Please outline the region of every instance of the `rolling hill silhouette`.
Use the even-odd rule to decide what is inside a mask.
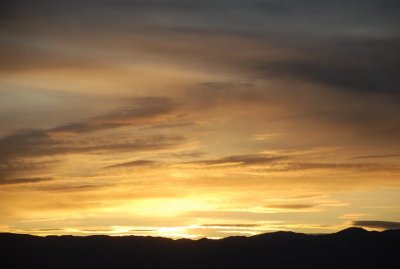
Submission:
[[[250,237],[235,236],[217,240],[204,239],[196,240],[181,239],[177,240],[157,237],[141,237],[135,236],[113,237],[100,235],[84,237],[66,236],[54,236],[40,237],[28,235],[4,233],[0,234],[0,244],[2,251],[0,268],[112,268],[183,268],[187,269],[231,268],[363,268],[400,268],[399,256],[400,250],[400,230],[389,230],[381,232],[371,232],[358,228],[349,228],[337,233],[318,235],[312,235],[289,232],[279,232],[262,234]]]

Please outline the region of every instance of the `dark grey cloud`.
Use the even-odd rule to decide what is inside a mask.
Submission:
[[[398,37],[390,38],[369,38],[357,40],[343,40],[334,41],[328,44],[302,45],[300,47],[307,56],[304,60],[293,60],[278,62],[267,62],[260,67],[266,77],[282,77],[286,79],[298,79],[311,82],[325,86],[335,87],[342,90],[348,90],[366,94],[370,93],[383,94],[389,94],[399,97],[400,80],[397,75],[397,71],[400,67],[400,58],[396,52],[400,47],[400,40]]]
[[[133,19],[138,23],[145,23],[170,27],[184,27],[212,31],[238,31],[262,34],[266,36],[280,36],[287,39],[294,35],[299,36],[321,36],[325,38],[330,35],[346,34],[346,32],[358,32],[370,34],[396,29],[395,24],[400,19],[396,18],[399,7],[398,1],[392,0],[379,1],[373,0],[323,1],[307,0],[303,1],[283,0],[220,0],[214,1],[194,0],[190,1],[180,0],[132,0],[116,1],[110,0],[62,1],[40,0],[34,1],[6,0],[3,6],[4,14],[9,14],[8,20],[20,20],[33,16],[47,22],[68,24],[76,27],[76,23],[86,27],[90,26],[94,28],[103,25],[102,29],[116,27],[129,29],[129,24]]]
[[[176,146],[184,141],[184,137],[180,136],[167,136],[161,135],[131,138],[129,141],[92,141],[95,145],[77,145],[72,142],[67,142],[56,140],[50,137],[44,132],[40,135],[36,131],[16,135],[18,137],[9,136],[0,141],[0,176],[13,177],[20,174],[25,175],[31,173],[43,171],[47,171],[52,167],[57,164],[58,159],[54,158],[64,154],[85,153],[97,154],[107,152],[126,152],[159,150]],[[29,161],[37,157],[51,157],[54,159],[49,162],[37,162]]]
[[[52,178],[39,178],[33,177],[35,178],[23,178],[5,179],[0,179],[0,186],[5,185],[25,184],[36,183],[50,181],[55,180]]]
[[[48,134],[44,131],[40,130],[28,130],[26,131],[20,131],[2,138],[0,141],[0,160],[3,161],[17,156],[42,155],[41,153],[45,148],[49,155],[57,151],[58,142],[50,138]]]
[[[148,97],[134,99],[128,108],[115,111],[82,122],[67,124],[45,130],[23,130],[4,137],[0,139],[0,162],[14,157],[54,155],[65,153],[94,152],[94,151],[111,150],[155,149],[167,146],[168,142],[183,140],[181,136],[169,136],[159,135],[144,137],[135,137],[128,141],[101,141],[91,141],[98,143],[82,144],[72,143],[66,139],[57,139],[53,136],[67,134],[79,134],[126,126],[145,125],[151,123],[156,119],[161,116],[169,114],[175,107],[172,101],[166,98]]]
[[[355,226],[360,226],[369,228],[388,229],[400,229],[400,222],[381,221],[377,220],[361,220],[359,221],[354,221],[353,224]]]
[[[161,0],[136,0],[114,1],[110,0],[60,1],[41,0],[28,2],[19,0],[11,1],[5,1],[3,12],[8,15],[5,20],[16,22],[27,20],[38,20],[58,26],[68,27],[76,31],[81,30],[77,25],[86,30],[93,28],[100,32],[105,30],[124,31],[128,34],[137,25],[149,25],[166,28],[198,30],[221,33],[230,33],[253,34],[263,37],[271,37],[283,40],[307,40],[311,42],[310,37],[329,39],[329,37],[366,35],[371,36],[389,32],[390,35],[397,30],[396,24],[399,20],[396,12],[399,8],[398,1],[392,0],[378,1],[374,0],[322,1],[308,0],[304,1],[282,0],[226,0],[212,1],[194,0],[190,1],[178,0],[167,1]],[[31,23],[19,27],[31,27]]]
[[[86,146],[72,147],[66,148],[65,153],[99,153],[107,151],[123,151],[140,151],[155,150],[169,148],[173,147],[185,141],[185,137],[178,135],[149,135],[145,136],[129,139],[131,140],[122,142],[115,141],[111,141],[108,143],[100,143],[96,145],[90,146]]]
[[[32,174],[47,174],[48,170],[59,162],[57,159],[47,160],[39,160],[41,161],[33,160],[26,160],[15,158],[15,154],[14,157],[10,158],[6,156],[2,156],[0,159],[0,179],[23,178],[32,176]]]
[[[179,1],[129,1],[117,2],[117,5],[123,3],[124,8],[138,9],[142,12],[152,14],[159,22],[172,26],[183,26],[210,30],[227,31],[238,31],[254,33],[289,39],[293,36],[297,38],[301,37],[320,36],[326,38],[332,35],[336,36],[346,34],[346,31],[369,31],[371,35],[380,30],[395,29],[393,24],[398,20],[393,9],[399,8],[399,4],[395,0],[383,1],[368,0],[364,1],[356,0],[342,1],[322,1],[308,0],[304,1],[282,0],[250,0],[188,1],[181,0]]]
[[[159,120],[158,118],[167,115],[176,108],[175,104],[168,98],[146,97],[133,99],[128,108],[115,111],[82,122],[63,125],[53,128],[45,130],[30,130],[20,131],[4,137],[0,139],[0,176],[14,177],[17,172],[31,172],[44,169],[56,160],[44,162],[36,162],[31,159],[37,157],[50,157],[64,154],[81,153],[99,153],[109,151],[133,151],[154,150],[171,147],[180,143],[184,140],[184,137],[179,135],[158,135],[138,136],[127,139],[118,140],[120,139],[101,137],[91,139],[90,143],[80,141],[80,134],[127,126],[141,126],[150,124]]]
[[[84,133],[96,131],[104,129],[114,128],[133,125],[136,125],[150,122],[159,116],[165,115],[175,110],[177,105],[171,99],[160,97],[142,97],[142,98],[134,98],[128,108],[110,112],[110,113],[96,117],[86,121],[73,123],[64,125],[48,130],[50,132],[61,132]]]
[[[400,81],[397,76],[400,60],[397,52],[400,46],[400,31],[397,26],[400,22],[397,10],[399,6],[398,1],[353,0],[347,1],[277,1],[273,0],[265,1],[256,0],[186,1],[181,0],[167,1],[106,1],[48,1],[20,2],[12,3],[13,8],[6,8],[23,14],[27,13],[47,22],[59,21],[60,28],[73,28],[72,33],[81,32],[100,32],[107,28],[112,33],[119,31],[124,38],[126,48],[130,47],[129,37],[140,31],[136,28],[131,30],[131,25],[151,25],[146,31],[147,37],[151,39],[157,36],[162,44],[154,53],[164,55],[171,54],[180,59],[191,58],[198,62],[203,62],[197,56],[208,57],[212,62],[239,69],[263,78],[281,78],[308,81],[322,85],[364,92],[376,92],[398,96]],[[270,59],[260,51],[269,50],[271,46],[282,47],[290,51],[300,52],[306,56],[301,59],[282,59],[278,61]],[[258,41],[256,56],[247,52],[255,48],[248,46],[233,48],[221,45],[217,39],[227,34],[250,42]],[[4,56],[12,55],[10,62],[26,59],[26,47],[15,53],[16,44],[10,44],[6,47]],[[173,43],[163,36],[179,33],[186,42],[174,47]],[[199,49],[197,40],[190,42],[193,36],[204,37],[206,45]],[[69,127],[84,131],[89,127],[83,123],[75,123]],[[69,55],[64,59],[53,59],[64,65],[74,57]],[[81,64],[91,62],[94,60],[76,59]],[[213,54],[212,51],[226,52],[228,48],[230,52],[228,56],[224,53]],[[239,56],[243,50],[250,54],[246,57]],[[22,38],[19,43],[39,43],[36,41],[28,42]],[[13,19],[19,21],[30,16],[23,16]],[[37,50],[33,50],[30,55],[38,55]],[[77,28],[77,20],[82,22]],[[113,34],[103,33],[106,37]],[[47,46],[45,53],[50,51]],[[58,58],[60,53],[54,53]],[[40,62],[32,58],[35,63]]]
[[[16,9],[20,8],[19,7],[18,3],[16,3],[16,1],[9,0],[5,0],[0,2],[0,23],[2,23],[8,20],[12,19],[13,15],[15,15]]]
[[[7,136],[0,140],[0,161],[5,163],[10,160],[25,157],[35,157],[48,156],[73,153],[91,153],[109,151],[127,151],[154,150],[163,148],[167,148],[183,141],[185,137],[179,136],[154,135],[142,137],[135,137],[126,141],[104,141],[104,139],[100,139],[99,141],[94,141],[93,145],[78,144],[71,142],[55,139],[48,135],[47,131],[36,130],[34,131],[20,132],[14,135]]]

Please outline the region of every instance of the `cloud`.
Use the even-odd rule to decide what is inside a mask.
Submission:
[[[238,115],[249,114],[247,126],[254,129],[267,124],[272,133],[285,133],[285,138],[278,137],[278,139],[290,139],[294,141],[297,137],[302,137],[302,143],[326,143],[347,144],[353,147],[366,144],[375,145],[393,145],[400,134],[400,128],[395,123],[395,115],[399,114],[400,110],[397,105],[398,91],[379,87],[379,90],[344,87],[336,85],[323,85],[319,82],[314,82],[295,76],[297,72],[293,71],[293,76],[274,72],[265,77],[261,76],[253,86],[237,85],[235,81],[210,84],[202,84],[188,92],[187,100],[196,107],[202,108],[207,107],[207,111],[228,111],[232,118]],[[247,71],[257,76],[258,63],[256,59],[248,66]],[[307,54],[301,57],[305,61],[319,61],[312,59],[316,56]],[[264,64],[270,65],[272,69],[279,65],[279,60]],[[384,85],[395,85],[391,82],[387,81]],[[359,69],[364,70],[363,64],[360,63]],[[372,77],[369,73],[365,72],[365,77]],[[289,66],[291,61],[298,61],[295,59],[289,59]],[[344,72],[346,76],[352,71]],[[283,66],[286,60],[281,59]],[[334,52],[326,51],[326,55]],[[302,67],[299,72],[305,72]],[[267,78],[270,82],[262,81]],[[293,98],[298,95],[302,98]],[[338,70],[331,72],[337,74]],[[359,63],[362,60],[354,60]],[[328,69],[331,63],[327,63]],[[237,107],[242,107],[238,111]],[[372,101],[375,105],[371,106]]]
[[[392,164],[375,162],[363,163],[327,162],[301,161],[295,161],[298,160],[309,159],[314,155],[303,153],[293,155],[277,154],[272,155],[262,154],[234,155],[224,157],[217,159],[202,160],[190,162],[185,164],[193,164],[214,167],[228,167],[235,166],[248,167],[250,168],[255,167],[259,168],[259,171],[272,172],[286,172],[295,171],[318,170],[329,170],[338,171],[342,170],[369,171],[398,171],[400,168],[397,164]]]
[[[192,105],[199,109],[203,109],[205,107],[210,108],[222,106],[241,105],[248,103],[252,104],[265,102],[271,94],[268,92],[259,90],[252,82],[240,81],[230,80],[232,81],[211,81],[203,82],[188,90],[186,93],[185,99]]]
[[[16,155],[34,156],[50,154],[66,151],[94,151],[99,149],[133,147],[142,147],[141,142],[145,142],[145,140],[140,141],[133,139],[131,143],[125,143],[128,145],[119,145],[118,142],[100,145],[74,147],[63,140],[58,138],[71,134],[79,134],[126,126],[143,125],[159,120],[159,117],[167,115],[176,107],[170,99],[158,97],[144,97],[142,98],[134,98],[129,108],[118,110],[90,119],[86,121],[68,124],[45,130],[31,130],[19,131],[13,134],[3,137],[0,141],[0,160],[10,158]],[[157,136],[156,138],[162,141],[165,136]]]
[[[390,154],[374,155],[366,155],[354,157],[353,159],[368,159],[385,158],[391,158],[400,157],[400,154],[398,153],[396,154]]]
[[[353,224],[355,226],[360,226],[369,228],[388,229],[400,229],[400,222],[381,221],[375,220],[360,220],[358,221],[354,221]]]
[[[177,158],[184,159],[188,158],[189,159],[195,158],[199,158],[206,154],[204,151],[189,151],[187,152],[183,152],[175,153],[171,154],[171,156]]]
[[[62,231],[65,229],[55,228],[40,228],[42,229],[38,229],[38,231]]]
[[[358,40],[347,41],[317,49],[310,55],[306,54],[301,60],[295,60],[266,63],[261,70],[264,70],[267,77],[282,77],[290,79],[298,79],[308,81],[326,86],[334,87],[343,91],[349,91],[366,94],[384,94],[393,96],[399,98],[400,96],[397,89],[400,85],[400,79],[396,75],[396,71],[399,67],[400,62],[400,58],[393,56],[400,45],[400,40],[394,39],[382,40]]]
[[[177,123],[172,123],[158,124],[143,128],[146,129],[168,129],[172,128],[187,127],[192,126],[196,123],[192,122],[175,122]]]
[[[265,213],[246,211],[238,211],[216,210],[214,211],[189,211],[181,214],[180,216],[184,217],[195,218],[200,218],[219,219],[242,220],[264,221],[268,220],[269,221],[271,220],[271,216],[274,216],[280,213]]]
[[[279,209],[295,209],[293,210],[302,209],[307,209],[316,207],[316,205],[312,204],[276,204],[272,205],[269,205],[265,206],[266,208]]]
[[[48,159],[46,160],[33,160],[17,159],[1,158],[0,156],[0,178],[15,178],[15,177],[19,178],[32,177],[32,174],[40,174],[42,175],[47,173],[51,168],[58,163],[58,160],[53,159],[53,160]]]
[[[65,185],[59,184],[55,184],[57,185],[47,185],[36,188],[38,190],[52,192],[76,192],[85,191],[98,190],[104,188],[108,188],[114,185],[112,184],[76,184],[78,185],[70,184],[63,184]]]
[[[376,1],[372,0],[365,0],[361,6],[358,0],[351,0],[338,2],[305,0],[300,3],[289,0],[266,0],[262,1],[256,0],[221,0],[212,2],[208,1],[194,0],[190,1],[178,0],[165,1],[161,0],[131,0],[127,1],[93,0],[80,1],[72,0],[67,2],[61,1],[38,0],[33,2],[26,3],[22,1],[4,1],[5,13],[11,13],[5,20],[12,21],[24,19],[17,15],[31,15],[37,20],[44,19],[40,17],[44,15],[54,24],[73,24],[67,20],[71,16],[81,24],[87,24],[95,26],[103,25],[113,29],[118,25],[133,21],[140,24],[153,22],[153,25],[159,25],[163,23],[167,26],[172,27],[184,26],[196,29],[207,30],[232,31],[236,29],[259,34],[275,30],[275,35],[294,35],[296,29],[300,35],[324,34],[322,30],[326,29],[328,36],[335,34],[335,28],[340,28],[346,25],[352,30],[356,26],[367,28],[372,25],[378,25],[377,29],[373,28],[369,30],[374,33],[380,30],[385,25],[391,24],[391,20],[379,20],[379,17],[385,15],[390,18],[394,18],[396,13],[390,10],[397,10],[399,6],[395,0]],[[313,14],[323,14],[326,16],[310,16]],[[106,11],[109,16],[99,16]],[[129,19],[128,15],[134,17]]]
[[[111,228],[102,228],[98,229],[95,228],[91,229],[80,229],[80,231],[85,232],[95,232],[102,233],[107,232],[111,232],[114,230]]]
[[[368,171],[386,171],[390,170],[394,171],[400,168],[398,165],[387,164],[375,163],[327,163],[305,162],[287,162],[283,168],[272,168],[272,170],[291,171],[291,170],[295,171],[308,170],[318,170],[322,169],[331,170],[347,170]]]
[[[113,151],[152,150],[164,148],[174,145],[184,140],[182,136],[148,135],[148,136],[136,137],[119,141],[101,139],[92,139],[90,144],[86,143],[77,143],[76,141],[60,140],[54,138],[49,135],[47,131],[39,130],[35,130],[33,131],[21,131],[15,134],[4,137],[0,141],[0,161],[6,162],[15,158],[49,156],[61,154],[84,153],[107,151]]]
[[[225,227],[232,228],[236,227],[240,228],[253,227],[258,227],[262,225],[258,224],[250,224],[236,223],[238,224],[232,223],[222,223],[218,224],[202,224],[199,226],[206,227],[214,227],[212,228]]]
[[[96,145],[90,146],[70,146],[65,148],[65,153],[88,153],[105,152],[109,151],[114,152],[139,151],[147,151],[163,149],[170,148],[176,146],[184,141],[185,137],[178,135],[173,135],[169,136],[165,135],[150,135],[146,136],[140,137],[129,139],[130,140],[118,141],[100,142]]]
[[[0,89],[0,115],[0,168],[1,185],[32,184],[11,189],[7,203],[1,210],[14,215],[47,214],[44,209],[78,210],[118,212],[105,220],[114,226],[118,216],[143,203],[144,212],[149,213],[148,208],[159,210],[157,199],[183,199],[172,203],[172,210],[227,210],[187,213],[196,218],[209,217],[207,225],[234,225],[227,222],[268,220],[273,217],[293,220],[292,215],[326,219],[330,212],[325,212],[323,203],[290,199],[273,199],[280,189],[290,197],[313,188],[324,192],[381,186],[395,187],[399,168],[395,155],[378,153],[396,153],[400,136],[399,77],[399,1],[353,0],[344,1],[240,0],[169,0],[62,0],[10,1],[0,1]],[[288,149],[305,149],[329,146],[347,148],[342,151],[305,153],[284,151]],[[43,204],[35,213],[31,209],[35,203]],[[325,215],[306,215],[321,209]],[[39,180],[47,177],[61,180],[46,182]],[[188,220],[178,216],[174,221],[180,222]],[[282,134],[267,140],[273,134]],[[140,214],[131,210],[129,214]]]
[[[26,131],[20,131],[2,138],[0,141],[0,160],[3,161],[10,159],[14,157],[34,155],[34,156],[39,155],[40,157],[42,151],[46,151],[50,154],[57,151],[57,147],[60,143],[50,138],[46,132],[41,130],[28,130]]]
[[[130,229],[129,232],[153,232],[158,231],[157,229]]]
[[[256,165],[260,165],[273,163],[288,158],[285,156],[272,156],[260,154],[250,154],[248,155],[235,155],[224,157],[219,159],[207,160],[202,160],[194,162],[192,162],[193,164],[210,165],[210,166],[215,165],[240,165],[245,166]]]
[[[19,173],[23,173],[47,171],[61,159],[53,159],[48,162],[33,162],[34,158],[62,157],[68,154],[95,154],[111,152],[125,152],[150,151],[170,148],[178,145],[186,139],[181,136],[172,136],[156,135],[141,137],[131,138],[120,141],[97,139],[93,139],[89,143],[77,143],[73,141],[69,141],[58,140],[51,137],[44,131],[28,131],[8,136],[0,140],[0,175],[7,176],[13,176]]]
[[[137,127],[155,123],[164,120],[166,116],[176,109],[176,105],[171,99],[160,97],[142,97],[133,99],[127,108],[114,111],[92,118],[86,121],[63,125],[54,128],[33,130],[22,130],[6,136],[0,139],[0,175],[5,176],[14,176],[15,173],[22,172],[32,172],[46,169],[57,161],[53,159],[45,162],[35,161],[35,158],[42,157],[59,156],[67,154],[88,153],[96,153],[130,151],[148,151],[167,148],[175,146],[183,141],[184,137],[177,135],[156,135],[150,134],[126,138],[113,135],[100,135],[96,137],[88,138],[84,137],[85,134],[122,127],[131,126]]]
[[[0,182],[0,186],[3,185],[7,185],[24,184],[37,183],[51,181],[55,179],[51,178],[38,178],[34,177],[36,178],[24,178],[6,179],[1,179]]]
[[[132,99],[132,104],[127,108],[114,111],[91,119],[87,121],[68,124],[56,127],[48,130],[49,134],[65,133],[69,134],[83,133],[91,132],[105,129],[116,128],[126,126],[149,124],[150,123],[159,121],[161,116],[165,116],[176,109],[176,105],[171,99],[160,97],[143,97],[139,98]]]
[[[156,164],[157,162],[150,160],[134,160],[136,161],[127,162],[113,165],[105,167],[108,168],[131,168],[148,166]]]

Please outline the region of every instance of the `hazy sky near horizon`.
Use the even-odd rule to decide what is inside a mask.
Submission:
[[[400,56],[400,2],[393,0],[228,0],[70,0],[40,0],[34,1],[12,0],[0,2],[0,231],[43,235],[50,234],[126,234],[197,238],[205,236],[218,238],[233,235],[248,235],[277,230],[290,230],[302,232],[331,232],[352,225],[373,229],[400,228]]]

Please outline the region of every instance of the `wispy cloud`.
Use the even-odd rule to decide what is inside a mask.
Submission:
[[[66,184],[65,183],[63,184],[56,184],[41,186],[36,188],[36,190],[44,191],[49,192],[56,192],[60,193],[65,192],[82,192],[95,190],[99,190],[112,187],[114,185],[109,183],[107,184],[74,184],[70,183]]]
[[[129,139],[117,140],[106,140],[102,139],[96,140],[92,140],[90,144],[77,142],[73,140],[59,140],[50,136],[44,131],[27,131],[8,136],[0,140],[0,160],[2,164],[0,167],[0,175],[6,175],[11,176],[25,169],[24,173],[41,169],[49,169],[57,160],[53,159],[52,161],[43,163],[39,162],[29,161],[29,159],[41,157],[63,156],[70,154],[91,154],[109,152],[134,152],[159,150],[173,147],[183,142],[186,138],[179,136],[166,136],[162,135],[139,137],[134,137]],[[23,161],[27,159],[28,157],[28,161]]]
[[[376,171],[393,170],[397,170],[400,168],[396,165],[376,163],[332,163],[300,162],[288,162],[286,167],[282,168],[282,170],[290,171],[291,170],[299,170],[297,171],[306,170],[317,170],[321,169],[332,170],[346,170],[369,171]]]
[[[237,155],[228,156],[217,159],[201,160],[188,163],[203,166],[216,167],[214,168],[223,167],[231,167],[240,166],[244,168],[256,168],[260,171],[271,172],[285,172],[296,171],[319,170],[346,171],[346,170],[361,171],[396,171],[400,169],[398,165],[389,163],[371,162],[324,162],[322,161],[318,162],[314,161],[316,154],[299,152],[298,154],[275,154],[271,155],[267,154],[259,154]],[[310,161],[301,161],[307,159]]]
[[[143,97],[141,98],[136,98],[132,100],[132,104],[128,108],[115,111],[93,118],[87,121],[79,122],[60,126],[50,129],[47,131],[50,135],[83,133],[96,131],[104,129],[123,127],[124,126],[141,125],[159,121],[159,117],[164,116],[173,111],[176,107],[172,100],[167,98],[155,97]]]
[[[316,207],[316,205],[312,204],[274,204],[265,206],[266,208],[279,209],[288,209],[297,210],[308,209]]]
[[[246,224],[242,223],[216,223],[214,224],[202,224],[199,226],[206,227],[211,227],[216,228],[221,227],[236,228],[234,227],[244,228],[259,227],[260,225],[261,224],[256,224],[250,223],[252,224],[244,223]]]
[[[398,153],[394,154],[389,154],[373,155],[366,155],[354,157],[354,159],[371,159],[388,158],[393,158],[400,157],[400,154]]]
[[[241,165],[245,166],[252,165],[260,165],[272,163],[276,162],[280,160],[283,160],[287,158],[286,156],[272,156],[260,154],[253,154],[249,155],[236,155],[224,157],[219,159],[207,160],[202,160],[194,162],[192,163],[194,164],[207,165],[213,166],[214,165]]]
[[[134,161],[126,162],[113,165],[105,167],[108,168],[131,168],[140,167],[144,167],[152,165],[157,164],[157,162],[150,160],[136,160]]]
[[[77,123],[63,125],[53,128],[40,130],[23,130],[6,136],[0,139],[0,175],[9,177],[22,171],[31,172],[47,168],[57,161],[56,159],[46,160],[46,163],[35,161],[39,157],[45,157],[60,156],[70,154],[131,151],[149,151],[172,147],[182,142],[184,137],[177,135],[156,135],[152,134],[144,135],[137,135],[130,138],[119,138],[114,136],[100,135],[94,138],[85,138],[84,135],[89,133],[129,126],[141,126],[154,123],[160,121],[160,117],[164,117],[174,110],[175,104],[170,100],[166,98],[146,97],[147,98],[134,98],[129,108],[111,112],[88,120]]]
[[[400,222],[383,221],[375,220],[357,220],[359,221],[354,221],[353,224],[355,226],[360,226],[369,228],[388,229],[400,229]]]
[[[14,179],[4,179],[0,180],[0,186],[3,185],[7,185],[24,184],[37,183],[51,181],[55,179],[51,178],[16,178]]]

